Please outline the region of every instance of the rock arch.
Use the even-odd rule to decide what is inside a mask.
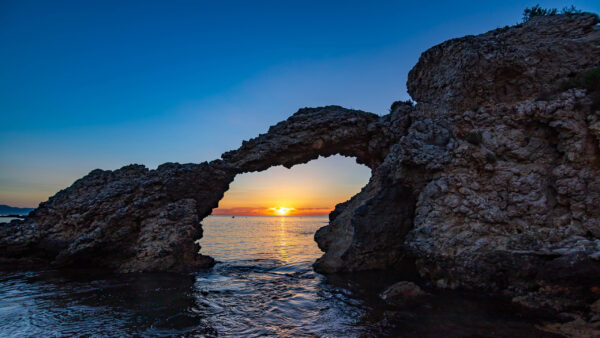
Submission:
[[[286,120],[270,127],[268,132],[248,141],[244,141],[239,149],[224,153],[222,159],[236,167],[241,172],[261,171],[273,166],[282,165],[288,168],[294,165],[308,162],[321,156],[325,157],[337,154],[356,158],[357,162],[374,169],[382,162],[394,141],[385,120],[374,114],[361,111],[348,109],[338,106],[301,109]]]
[[[445,42],[426,51],[409,74],[407,87],[418,105],[394,105],[394,112],[381,116],[335,106],[304,109],[216,161],[199,164],[165,164],[153,171],[140,166],[128,166],[115,171],[94,171],[40,205],[27,219],[0,227],[0,258],[8,264],[102,267],[120,271],[181,271],[212,264],[212,260],[199,254],[193,241],[201,236],[200,221],[215,207],[237,173],[262,170],[274,165],[292,166],[322,156],[337,154],[351,156],[372,169],[372,178],[360,193],[340,205],[330,214],[330,224],[318,231],[314,238],[326,254],[314,264],[317,271],[348,271],[396,267],[405,255],[411,255],[421,277],[442,288],[461,287],[505,294],[532,307],[551,304],[557,312],[585,308],[598,298],[597,283],[600,276],[600,97],[599,89],[581,79],[597,79],[600,62],[600,33],[598,16],[585,13],[534,18],[523,24]]]
[[[305,163],[321,156],[325,157],[337,154],[356,158],[357,163],[368,165],[374,174],[365,188],[347,202],[339,204],[330,215],[330,224],[316,232],[315,239],[325,254],[314,264],[317,270],[324,272],[385,268],[393,265],[402,254],[402,239],[411,227],[414,198],[409,189],[401,189],[395,185],[388,186],[389,182],[378,178],[386,169],[382,164],[390,152],[391,148],[407,131],[411,120],[410,113],[414,110],[410,104],[399,104],[392,113],[381,117],[371,113],[334,106],[301,109],[289,118],[269,128],[268,132],[243,143],[239,149],[223,154],[222,159],[236,167],[241,172],[261,171],[273,166],[282,165],[289,168],[297,164]],[[377,202],[385,199],[403,202],[383,205]]]
[[[101,267],[122,272],[141,271],[186,271],[215,264],[211,258],[197,253],[199,248],[195,241],[203,236],[200,221],[212,212],[237,173],[265,170],[272,166],[283,165],[287,167],[336,154],[355,157],[357,161],[374,169],[384,160],[396,134],[389,126],[389,115],[383,118],[371,113],[334,106],[317,108],[303,108],[286,120],[271,127],[268,132],[243,143],[239,149],[223,154],[222,159],[200,164],[184,164],[166,163],[151,171],[140,165],[130,165],[114,171],[95,170],[43,203],[22,222],[16,221],[0,228],[0,257],[6,261],[26,266],[39,264],[56,266]]]

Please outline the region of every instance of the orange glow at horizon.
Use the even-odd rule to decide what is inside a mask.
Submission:
[[[277,207],[279,208],[269,208],[269,210],[273,212],[275,214],[281,216],[285,216],[290,215],[291,212],[295,211],[295,208],[281,207]]]
[[[213,210],[212,215],[231,216],[233,215],[238,216],[327,216],[334,208],[312,208],[300,209],[283,207],[271,208],[264,207],[250,208],[239,207],[237,208],[219,208]]]
[[[244,216],[326,216],[333,210],[336,204],[346,201],[360,190],[368,181],[370,174],[370,169],[365,166],[357,165],[354,159],[340,156],[334,156],[320,159],[288,169],[281,166],[271,168],[265,171],[238,175],[216,208],[211,215]]]

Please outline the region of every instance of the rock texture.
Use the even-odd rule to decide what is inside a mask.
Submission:
[[[400,115],[410,123],[380,166],[375,169],[368,185],[348,202],[338,206],[331,216],[331,223],[314,236],[325,254],[315,265],[316,270],[327,272],[393,268],[404,258],[415,259],[420,276],[441,288],[463,288],[503,294],[524,305],[560,311],[584,310],[600,296],[600,139],[596,93],[577,88],[565,89],[565,81],[600,64],[600,34],[597,16],[588,14],[536,18],[525,24],[497,30],[479,36],[450,40],[425,52],[409,76],[408,90],[418,103],[414,108],[393,112],[390,116]]]
[[[210,259],[198,255],[194,240],[201,236],[200,220],[211,212],[236,173],[264,170],[274,165],[290,166],[337,153],[355,158],[372,169],[372,178],[360,193],[336,207],[330,215],[330,224],[316,232],[315,239],[325,253],[314,265],[321,272],[397,269],[408,261],[415,263],[421,278],[440,288],[464,288],[505,295],[524,305],[558,311],[583,311],[600,296],[600,94],[585,86],[564,84],[600,65],[600,32],[596,15],[584,14],[535,17],[527,23],[448,41],[426,51],[408,76],[407,88],[418,104],[396,104],[390,114],[382,116],[335,106],[303,109],[237,149],[222,155],[223,160],[197,165],[166,164],[153,171],[135,165],[112,172],[95,171],[41,205],[23,223],[15,222],[0,229],[0,256],[7,260],[34,261],[62,266],[103,266],[120,271],[182,270],[209,265]]]
[[[600,272],[600,154],[597,127],[599,112],[593,109],[591,94],[579,89],[557,90],[565,78],[600,65],[600,35],[597,16],[583,14],[538,18],[522,26],[494,31],[475,38],[469,37],[444,43],[425,53],[409,77],[409,92],[416,97],[442,98],[424,103],[417,112],[421,119],[431,118],[432,123],[451,132],[452,138],[443,150],[423,163],[414,163],[415,155],[400,161],[394,177],[418,190],[413,227],[403,243],[415,258],[420,274],[441,287],[458,287],[499,292],[515,297],[516,301],[536,307],[542,306],[561,311],[584,306],[599,296],[595,290]],[[501,41],[494,58],[502,58],[502,62],[455,65],[452,85],[429,85],[429,92],[416,87],[447,69],[447,63],[431,56],[438,53],[463,55],[467,46],[487,60],[490,41]],[[495,74],[507,64],[521,65],[521,71],[505,79],[496,77],[486,80],[484,72]],[[423,181],[405,178],[406,164],[424,166]]]
[[[422,104],[432,104],[439,110],[447,108],[457,111],[476,108],[480,105],[503,103],[514,103],[526,97],[534,97],[543,91],[552,90],[557,81],[585,69],[596,66],[598,54],[596,16],[588,14],[581,15],[561,15],[550,17],[536,17],[526,23],[517,26],[497,29],[484,34],[453,39],[431,48],[422,54],[416,66],[409,72],[407,84],[408,91],[414,100]]]
[[[415,259],[420,276],[441,288],[462,288],[503,294],[523,305],[560,312],[585,311],[600,295],[600,142],[597,94],[579,88],[560,90],[565,80],[600,64],[600,36],[595,15],[582,14],[535,19],[521,26],[498,30],[479,36],[452,40],[425,52],[409,77],[408,87],[418,106],[404,112],[410,122],[406,132],[374,173],[368,185],[350,201],[337,207],[330,224],[318,232],[315,238],[326,253],[314,266],[321,271],[360,270],[378,268],[394,268],[402,258]],[[502,70],[510,64],[525,68],[508,76]]]
[[[0,256],[5,263],[15,267],[28,267],[40,265],[51,265],[57,267],[105,268],[121,272],[140,271],[186,271],[214,265],[212,258],[198,254],[199,247],[195,241],[203,236],[199,220],[207,216],[223,196],[236,171],[219,160],[210,163],[194,164],[164,164],[152,171],[140,165],[127,166],[115,171],[95,170],[43,203],[23,221],[15,221],[0,227]]]

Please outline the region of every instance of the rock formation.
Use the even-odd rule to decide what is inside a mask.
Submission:
[[[542,92],[555,89],[554,85],[565,78],[598,64],[598,54],[596,16],[591,14],[561,15],[550,17],[536,17],[524,24],[497,29],[484,34],[453,39],[431,48],[422,54],[417,64],[409,73],[407,84],[408,91],[413,99],[423,105],[431,104],[437,115],[443,114],[443,110],[464,111],[484,105],[503,103],[508,104],[520,101],[525,98],[537,97]]]
[[[316,232],[315,239],[325,253],[314,265],[318,271],[329,272],[400,268],[403,262],[414,261],[421,277],[439,288],[464,288],[506,295],[524,305],[562,311],[585,308],[600,297],[600,185],[600,86],[594,83],[600,79],[600,33],[597,16],[585,13],[532,18],[529,22],[479,35],[450,40],[425,51],[409,75],[407,87],[416,104],[397,104],[389,115],[381,116],[335,106],[302,109],[236,150],[223,154],[222,161],[192,165],[166,164],[153,171],[134,165],[113,172],[95,171],[41,205],[23,222],[14,222],[0,229],[0,255],[6,260],[49,263],[59,266],[103,266],[120,271],[181,270],[210,265],[210,259],[198,255],[194,241],[201,236],[200,220],[212,211],[236,173],[264,170],[275,165],[293,166],[323,156],[342,154],[370,167],[373,175],[361,192],[336,208],[330,215],[330,224]]]
[[[364,164],[373,169],[379,166],[383,161],[388,152],[389,147],[396,142],[397,133],[391,130],[387,118],[381,118],[377,115],[356,110],[352,110],[337,106],[301,109],[289,118],[269,128],[268,132],[248,141],[244,141],[239,149],[224,153],[222,159],[236,167],[242,172],[263,171],[273,166],[282,165],[290,169],[293,165],[304,163],[322,156],[326,157],[337,154],[354,157],[358,163]]]
[[[515,27],[499,29],[479,36],[450,40],[425,52],[409,75],[408,91],[419,103],[413,108],[404,106],[391,113],[391,117],[411,121],[380,166],[375,169],[368,185],[349,201],[336,207],[328,226],[318,231],[315,238],[326,254],[314,265],[317,270],[326,272],[394,268],[403,258],[414,259],[420,276],[441,288],[464,288],[506,295],[527,306],[563,311],[585,308],[600,297],[600,128],[599,93],[568,85],[581,74],[600,82],[600,32],[596,15],[583,14],[539,18]]]
[[[199,220],[210,214],[227,189],[235,174],[235,170],[221,161],[215,161],[210,163],[194,164],[164,164],[152,171],[140,165],[130,165],[114,171],[95,170],[43,203],[23,221],[16,221],[0,226],[0,256],[5,264],[14,267],[29,267],[43,265],[60,267],[105,268],[121,272],[146,271],[187,271],[214,265],[212,258],[198,254],[199,246],[195,241],[203,235]]]

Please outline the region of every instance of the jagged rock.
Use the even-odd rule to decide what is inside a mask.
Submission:
[[[430,83],[428,91],[409,80],[411,86],[440,100],[423,105],[428,114],[438,115],[452,132],[454,146],[433,158],[424,166],[443,168],[423,171],[426,183],[419,191],[415,210],[414,227],[403,243],[416,259],[420,274],[441,287],[462,287],[521,296],[529,299],[530,305],[548,307],[558,311],[582,307],[594,296],[590,291],[597,283],[600,272],[600,266],[594,258],[599,249],[600,211],[600,153],[593,125],[598,116],[586,91],[574,89],[562,91],[554,89],[554,94],[541,100],[540,94],[571,73],[580,73],[592,66],[600,66],[600,33],[595,15],[581,14],[536,19],[533,23],[463,39],[452,40],[434,48],[446,56],[462,50],[474,40],[485,40],[484,48],[473,52],[484,55],[495,38],[502,62],[494,64],[520,64],[525,70],[505,80],[498,78],[487,80],[479,73],[479,64],[470,70],[460,68],[453,94],[444,96],[450,89]],[[436,72],[439,60],[427,67],[430,57],[427,51],[417,67],[424,69],[415,72]],[[404,164],[397,167],[397,178],[406,183]],[[540,297],[526,297],[530,294],[543,294],[547,290],[563,290]],[[478,143],[468,139],[471,132],[480,135]],[[481,92],[467,86],[481,86]],[[575,54],[570,46],[579,45]],[[530,53],[536,53],[537,58],[529,59]],[[544,301],[553,298],[552,305]]]
[[[24,267],[39,265],[49,265],[61,267],[105,268],[121,272],[140,271],[185,271],[214,265],[212,258],[198,254],[199,248],[195,241],[203,236],[199,220],[208,215],[222,197],[236,171],[219,160],[210,163],[194,164],[164,164],[152,171],[140,165],[130,165],[114,171],[95,170],[66,189],[61,191],[33,211],[24,221],[16,222],[0,227],[0,255],[4,263]]]
[[[324,272],[354,271],[380,269],[385,269],[395,265],[404,257],[403,238],[412,227],[415,198],[410,188],[402,186],[389,180],[385,175],[380,174],[387,169],[380,167],[376,171],[369,183],[361,192],[348,201],[338,205],[330,215],[330,224],[316,231],[315,240],[320,248],[325,254],[315,262],[314,266],[317,271]]]

